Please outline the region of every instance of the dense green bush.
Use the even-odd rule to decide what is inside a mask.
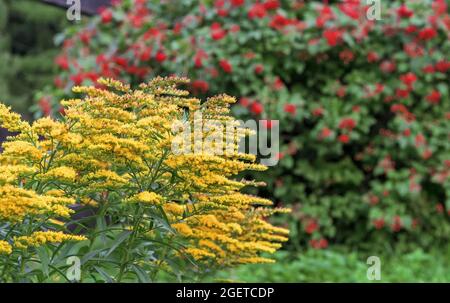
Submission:
[[[15,110],[28,114],[33,98],[34,93],[44,85],[52,82],[55,69],[53,60],[58,51],[53,41],[54,35],[62,30],[65,20],[65,12],[54,7],[32,0],[15,1],[11,0],[0,0],[0,62],[3,62],[0,66],[0,97],[13,106]]]
[[[413,246],[446,243],[450,236],[449,212],[450,208],[450,139],[450,107],[448,86],[450,63],[450,47],[449,38],[450,20],[446,0],[396,1],[381,1],[381,20],[370,21],[367,16],[374,12],[363,1],[351,0],[327,4],[317,1],[252,1],[246,0],[180,1],[123,0],[87,24],[67,31],[62,52],[57,59],[61,73],[56,79],[58,89],[50,92],[55,98],[70,96],[69,88],[75,84],[92,84],[100,76],[113,77],[136,83],[155,74],[189,75],[193,80],[191,90],[198,95],[210,95],[222,90],[241,97],[240,105],[234,108],[236,115],[244,118],[281,119],[282,143],[279,164],[271,170],[266,195],[273,196],[282,204],[292,205],[294,209],[290,223],[295,246],[308,245],[318,249],[327,247],[329,241],[361,247],[384,247],[385,243]],[[56,114],[58,105],[49,99],[41,106],[47,114]]]

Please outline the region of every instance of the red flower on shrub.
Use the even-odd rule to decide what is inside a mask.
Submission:
[[[432,7],[436,15],[441,15],[447,13],[448,5],[447,6],[446,0],[434,0],[432,4]]]
[[[152,49],[150,48],[145,48],[141,53],[139,57],[140,60],[143,61],[148,61],[151,57]]]
[[[417,76],[414,74],[410,72],[409,73],[401,75],[400,78],[400,79],[406,86],[410,88],[417,80]]]
[[[319,138],[323,139],[324,138],[329,138],[327,137],[331,136],[332,132],[328,127],[325,127],[321,130]]]
[[[284,111],[287,113],[289,113],[293,115],[295,115],[296,111],[296,105],[294,104],[286,104],[284,107]]]
[[[338,97],[343,98],[346,94],[346,88],[345,86],[341,86],[337,89],[336,93]]]
[[[174,27],[173,30],[173,31],[175,35],[179,35],[180,34],[182,29],[183,29],[183,24],[180,22],[176,22]]]
[[[400,217],[399,216],[395,216],[393,220],[393,222],[391,226],[392,231],[397,232],[399,232],[401,229],[403,225]]]
[[[161,63],[165,61],[167,57],[165,53],[161,51],[159,51],[155,56],[156,61],[160,62]]]
[[[279,8],[280,4],[278,0],[268,0],[263,4],[265,9],[270,10],[277,10],[275,9]]]
[[[262,113],[264,109],[263,105],[257,101],[255,101],[251,104],[250,109],[250,110],[253,114],[258,115]]]
[[[230,28],[230,32],[235,33],[239,31],[240,31],[240,26],[236,24],[233,24]]]
[[[317,220],[310,220],[308,224],[305,227],[305,231],[307,234],[311,234],[318,230],[319,226],[317,222],[315,221]]]
[[[217,40],[223,39],[226,35],[226,31],[222,28],[221,24],[217,22],[214,22],[210,27],[211,35],[212,39]]]
[[[65,85],[64,81],[58,76],[54,78],[54,83],[57,88],[63,88]]]
[[[343,143],[344,144],[348,143],[350,141],[350,137],[346,134],[341,134],[338,138],[339,142]]]
[[[265,7],[264,4],[258,3],[256,3],[252,5],[248,13],[248,17],[251,19],[258,18],[263,18],[266,16],[267,12]]]
[[[403,135],[406,137],[409,137],[411,135],[411,131],[408,127],[408,129],[406,129],[403,131]]]
[[[397,10],[397,15],[402,18],[409,18],[413,16],[414,12],[407,7],[407,6],[403,4]]]
[[[434,66],[430,64],[426,66],[421,70],[425,73],[429,73],[428,74],[436,72],[435,71]]]
[[[318,13],[319,15],[316,19],[316,26],[320,28],[321,28],[325,25],[327,21],[331,20],[334,18],[334,14],[330,7],[328,5],[324,5],[319,11]]]
[[[144,16],[131,14],[129,15],[128,16],[129,20],[131,25],[135,28],[141,28],[144,22]]]
[[[282,80],[278,77],[276,77],[273,84],[273,89],[277,91],[281,89],[285,86]]]
[[[396,96],[401,99],[407,98],[409,96],[410,90],[408,89],[396,89]]]
[[[247,107],[250,103],[250,100],[249,99],[245,97],[241,97],[239,101],[239,102],[243,107]]]
[[[64,70],[68,70],[69,68],[69,62],[67,56],[63,55],[56,57],[55,62],[60,68]]]
[[[341,31],[337,29],[329,28],[331,29],[326,29],[323,33],[323,37],[326,39],[329,46],[336,46],[342,39],[342,35],[343,35]]]
[[[314,109],[313,108],[312,114],[317,117],[318,116],[324,115],[323,114],[324,111],[323,108],[319,107]]]
[[[90,31],[86,30],[84,31],[82,31],[79,35],[80,41],[85,44],[88,45],[90,42],[92,34]]]
[[[110,23],[112,21],[113,15],[111,10],[107,9],[103,9],[100,14],[101,18],[101,22],[105,24]]]
[[[74,84],[78,86],[81,85],[84,79],[83,74],[79,73],[77,74],[75,74],[70,76],[70,80],[73,81]]]
[[[320,239],[311,239],[309,242],[310,246],[315,249],[324,249],[328,247],[328,241],[326,239],[322,238]]]
[[[254,70],[256,74],[261,74],[264,70],[264,66],[262,64],[259,64],[255,65],[255,66]]]
[[[382,72],[387,73],[391,73],[395,71],[396,69],[396,64],[392,61],[388,60],[384,60],[380,65],[380,68]]]
[[[195,93],[202,92],[200,93],[204,93],[208,91],[209,87],[208,83],[206,81],[200,80],[196,80],[192,82],[192,86]]]
[[[382,229],[384,227],[385,223],[385,222],[383,218],[378,218],[380,219],[375,219],[373,220],[373,224],[376,229]]]
[[[431,150],[429,149],[425,149],[422,154],[422,158],[426,160],[430,158],[431,158],[432,154],[433,154]]]
[[[232,67],[231,65],[227,60],[223,59],[219,61],[219,64],[222,69],[225,73],[231,73],[232,71]]]
[[[194,64],[196,68],[201,68],[203,65],[203,61],[201,61],[205,58],[207,58],[207,54],[202,50],[198,50],[194,57]]]
[[[342,13],[343,11],[343,13],[351,18],[356,20],[359,19],[360,11],[360,9],[359,4],[360,6],[359,0],[344,0],[342,4],[341,2],[338,6],[338,7]]]
[[[417,26],[413,25],[409,25],[405,28],[405,32],[409,34],[411,34],[417,32],[418,29]]]
[[[437,104],[439,103],[441,99],[441,95],[439,91],[437,90],[433,90],[430,94],[426,96],[426,99],[429,103],[433,104]]]
[[[415,141],[415,146],[418,147],[419,147],[425,144],[426,142],[426,140],[423,134],[418,134],[417,136],[416,134]]]
[[[223,8],[225,5],[225,0],[215,0],[214,3],[214,7],[217,8]]]
[[[446,73],[450,68],[450,61],[441,60],[435,64],[435,68],[438,72],[442,73]]]
[[[340,129],[346,129],[350,131],[356,126],[356,122],[351,118],[345,118],[340,121],[339,126]]]
[[[384,90],[384,85],[380,83],[377,83],[375,86],[375,91],[373,91],[377,94],[379,94],[383,92]]]
[[[293,23],[293,21],[287,18],[282,15],[279,14],[275,14],[277,15],[273,16],[269,24],[270,27],[275,29],[279,30]]]
[[[354,59],[355,55],[354,54],[351,50],[347,49],[342,51],[341,51],[339,55],[340,59],[346,64],[350,63]]]
[[[117,56],[118,57],[114,57],[114,59],[113,59],[116,64],[122,67],[126,67],[128,66],[128,62],[126,58],[121,57]]]
[[[38,102],[38,104],[44,116],[49,116],[51,113],[52,107],[50,102],[50,98],[48,97],[42,97]]]
[[[418,36],[419,38],[420,39],[425,41],[430,40],[437,36],[437,32],[434,28],[428,27],[430,28],[426,28],[420,31]]]
[[[228,12],[229,14],[228,10],[224,9],[217,9],[216,11],[217,15],[222,16],[220,17],[224,17],[228,16]]]
[[[423,56],[425,53],[424,49],[422,46],[415,42],[410,42],[412,43],[406,43],[404,46],[404,51],[409,57],[414,58]]]
[[[379,60],[379,56],[376,52],[372,51],[370,51],[367,55],[367,60],[370,64],[371,63],[375,62]]]
[[[231,2],[232,6],[237,7],[242,6],[245,2],[245,0],[231,0]]]
[[[369,197],[369,201],[370,205],[377,205],[379,202],[379,197],[373,194],[372,193]]]
[[[442,203],[438,203],[436,206],[436,211],[439,213],[444,213],[444,209],[445,210],[443,205]]]

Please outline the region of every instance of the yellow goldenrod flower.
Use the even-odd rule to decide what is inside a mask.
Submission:
[[[238,141],[250,132],[239,128],[239,123],[230,115],[230,105],[236,101],[233,97],[222,95],[202,101],[188,96],[188,92],[178,88],[178,84],[187,83],[187,79],[158,77],[134,90],[120,81],[103,79],[99,81],[104,87],[76,87],[74,91],[86,94],[83,99],[62,101],[66,115],[60,121],[49,118],[39,119],[30,126],[4,106],[0,106],[0,124],[20,134],[5,141],[0,158],[0,220],[12,224],[22,223],[33,228],[18,230],[13,239],[5,239],[8,243],[0,242],[0,250],[9,251],[6,244],[13,243],[13,247],[25,249],[54,243],[85,240],[84,236],[48,230],[60,227],[65,231],[65,221],[73,212],[71,208],[99,208],[101,233],[109,237],[121,234],[130,238],[117,244],[123,246],[116,252],[142,250],[139,240],[155,240],[154,253],[172,258],[178,258],[188,255],[202,264],[225,266],[246,263],[270,262],[261,253],[273,253],[287,240],[288,230],[273,226],[265,219],[276,213],[284,213],[285,209],[271,209],[272,201],[239,192],[243,187],[262,184],[255,181],[235,180],[236,176],[246,170],[264,171],[266,167],[255,162],[255,156],[238,153]],[[229,123],[238,130],[235,134],[225,134],[233,140],[224,145],[226,152],[216,153],[220,140],[208,145],[205,140],[197,142],[194,134],[188,133],[186,137],[193,143],[180,154],[173,149],[174,143],[182,143],[174,130],[174,125],[186,125],[195,130],[197,111],[207,119],[216,122],[221,133],[223,124]],[[141,257],[147,254],[142,251],[135,255],[124,254],[121,272],[130,264],[149,264]],[[214,135],[214,140],[222,137],[207,127],[202,135]],[[162,260],[151,264],[169,267],[170,262]],[[156,246],[162,239],[174,242],[169,245]],[[209,122],[201,122],[201,126],[209,126]]]
[[[149,204],[157,205],[162,203],[163,202],[163,198],[159,195],[153,192],[143,191],[145,192],[140,192],[140,193],[127,200],[129,202],[139,202]]]
[[[8,242],[1,240],[0,241],[0,256],[1,254],[5,254],[7,255],[12,253],[12,247]]]
[[[11,112],[9,107],[5,106],[5,105],[0,103],[0,126],[12,132],[21,132],[26,131],[30,129],[30,125],[26,122],[21,119],[20,115]]]
[[[20,249],[25,249],[29,247],[36,247],[44,245],[47,243],[60,243],[66,241],[83,241],[87,239],[87,238],[83,236],[71,235],[65,234],[61,232],[47,231],[42,231],[38,232],[35,232],[29,236],[14,237],[14,246]]]
[[[71,199],[66,197],[56,197],[44,195],[39,195],[34,191],[16,187],[11,185],[0,186],[0,219],[5,220],[3,221],[17,222],[21,221],[26,215],[49,215],[53,214],[59,216],[68,217],[71,212],[71,210],[65,206],[75,202]]]

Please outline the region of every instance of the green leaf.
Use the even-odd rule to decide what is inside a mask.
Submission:
[[[111,253],[115,251],[119,245],[127,239],[128,239],[130,235],[133,232],[126,230],[128,231],[124,231],[116,238],[108,252],[106,253],[105,257],[108,257]]]

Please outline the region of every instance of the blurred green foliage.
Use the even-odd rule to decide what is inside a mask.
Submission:
[[[379,282],[367,280],[367,270],[369,266],[366,262],[370,254],[347,252],[335,248],[331,250],[308,250],[301,253],[291,254],[285,251],[281,251],[276,254],[277,263],[269,264],[246,265],[231,270],[219,272],[211,276],[205,277],[205,281],[270,282]],[[381,282],[450,282],[450,246],[443,250],[435,250],[428,252],[419,249],[406,254],[384,255],[379,255],[381,263]]]
[[[58,52],[53,41],[54,35],[62,30],[65,22],[69,22],[65,19],[65,11],[42,3],[36,0],[23,0],[19,1],[9,0],[0,0],[0,63],[0,97],[2,101],[12,106],[16,110],[28,116],[29,109],[33,102],[34,93],[44,85],[52,82],[54,69],[54,56]]]

